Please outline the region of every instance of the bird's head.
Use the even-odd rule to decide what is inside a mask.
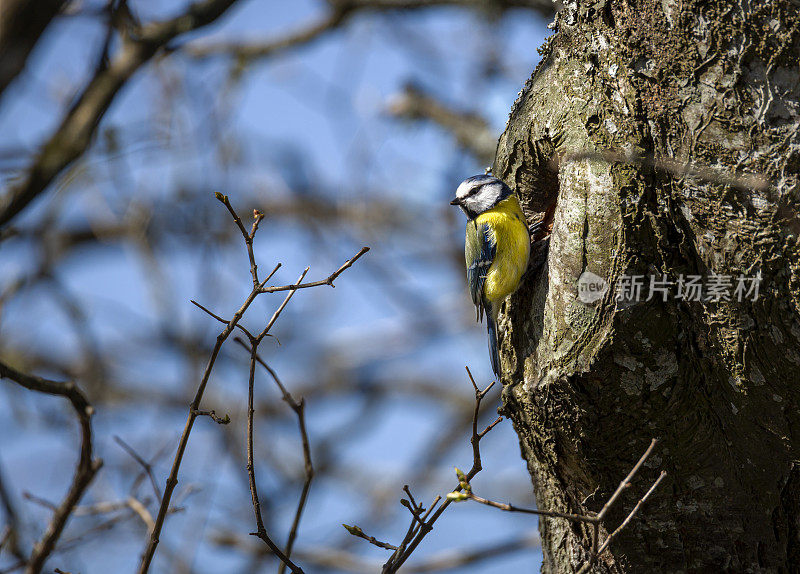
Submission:
[[[491,175],[477,175],[464,180],[458,187],[456,191],[456,197],[449,203],[459,206],[470,219],[474,219],[482,213],[492,208],[505,199],[512,193],[509,187],[501,180]]]

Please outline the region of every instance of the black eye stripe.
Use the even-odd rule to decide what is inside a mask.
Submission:
[[[484,187],[483,185],[479,185],[470,190],[467,194],[459,198],[460,202],[461,201],[465,200],[475,195]]]

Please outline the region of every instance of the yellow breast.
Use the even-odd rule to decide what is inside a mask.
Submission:
[[[517,289],[521,278],[527,268],[530,249],[530,239],[525,218],[516,196],[512,195],[491,209],[483,213],[476,218],[476,224],[487,224],[494,233],[496,240],[496,253],[492,264],[488,272],[484,286],[484,296],[493,303],[499,303]]]

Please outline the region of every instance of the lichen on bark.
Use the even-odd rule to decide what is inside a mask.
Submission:
[[[556,193],[559,198],[545,271],[529,276],[502,313],[503,411],[513,419],[541,509],[578,513],[596,513],[654,436],[662,442],[604,527],[614,529],[662,469],[669,476],[594,568],[604,572],[789,572],[800,559],[800,409],[800,261],[797,237],[800,227],[800,17],[791,0],[767,3],[654,0],[619,2],[566,2],[556,21],[558,29],[542,49],[542,60],[514,106],[499,145],[493,172],[515,188],[532,220]],[[644,275],[643,300],[651,278],[701,275],[706,286],[712,275],[752,277],[761,273],[760,297],[714,301],[688,301],[658,294],[649,301],[618,303],[614,293],[622,276]],[[541,519],[545,572],[571,572],[589,558],[590,531],[581,525],[557,519]],[[576,281],[587,270],[607,280],[610,289],[594,304],[577,299]],[[768,185],[730,185],[725,174],[759,174]],[[710,167],[702,172],[674,168],[692,162]]]

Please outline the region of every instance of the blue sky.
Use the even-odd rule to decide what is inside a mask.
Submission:
[[[366,244],[373,251],[338,280],[336,288],[300,291],[273,332],[287,344],[264,343],[264,352],[290,387],[318,376],[323,356],[351,357],[353,375],[399,385],[421,374],[473,393],[462,368],[467,363],[480,382],[491,378],[483,325],[474,325],[461,269],[441,256],[448,249],[460,249],[464,221],[446,202],[460,180],[484,168],[460,150],[448,134],[429,124],[400,122],[386,114],[386,103],[410,80],[457,108],[480,111],[500,135],[515,95],[534,68],[547,24],[529,12],[511,11],[494,23],[474,12],[437,8],[409,14],[361,15],[315,43],[251,66],[239,84],[230,85],[228,64],[222,57],[199,62],[178,54],[137,75],[116,100],[102,124],[95,150],[81,167],[57,184],[18,221],[32,226],[57,201],[65,202],[65,222],[124,216],[134,198],[180,207],[180,188],[199,206],[195,225],[213,227],[204,210],[216,209],[211,191],[224,191],[243,214],[254,208],[243,201],[289,198],[308,187],[340,204],[357,205],[377,199],[412,206],[417,217],[392,234],[338,226],[310,231],[308,225],[267,215],[255,245],[263,270],[280,260],[284,265],[274,283],[291,282],[309,264],[309,279],[322,278]],[[85,306],[95,336],[107,349],[160,328],[159,296],[176,310],[169,323],[212,341],[218,327],[188,303],[197,298],[222,314],[230,314],[249,290],[245,251],[190,248],[173,238],[157,255],[170,288],[158,296],[147,288],[152,270],[134,249],[117,246],[79,251],[59,266],[59,280]],[[400,394],[376,413],[373,426],[359,431],[339,454],[345,464],[363,472],[348,489],[340,483],[314,483],[297,547],[337,543],[344,539],[341,522],[368,524],[360,485],[380,481],[399,498],[409,467],[445,425],[451,405],[422,404]],[[35,52],[26,71],[5,95],[0,108],[0,149],[29,151],[41,142],[92,68],[103,32],[90,17],[61,17]],[[230,508],[248,510],[243,470],[231,460],[217,458],[223,447],[218,428],[201,420],[192,437],[180,481],[199,485],[187,502],[187,512],[169,518],[167,546],[196,553],[194,564],[198,572],[232,567],[233,555],[207,543],[204,537],[223,524],[247,533],[252,515],[230,516]],[[35,399],[5,385],[0,390],[11,398],[0,402],[0,462],[13,488],[57,499],[72,466],[75,431],[55,400]],[[110,438],[115,434],[151,453],[176,443],[185,417],[185,408],[157,412],[122,403],[100,407],[97,418],[98,450],[108,464],[89,495],[94,500],[117,496],[125,489],[112,472],[129,462]],[[76,353],[80,345],[67,318],[41,292],[28,292],[8,303],[0,318],[0,335],[22,349],[44,349],[61,357]],[[463,503],[448,510],[415,556],[418,560],[442,550],[501,540],[536,527],[534,519]],[[326,4],[302,0],[294,2],[245,2],[196,41],[273,37],[320,16]],[[532,506],[531,492],[518,490],[528,477],[511,424],[507,420],[485,438],[483,472],[474,482],[481,495]],[[134,386],[146,384],[156,372],[160,392],[193,388],[183,364],[157,349],[134,348],[114,365],[115,373]],[[141,528],[130,526],[70,556],[83,573],[133,570],[143,543]],[[307,405],[312,445],[357,412],[357,395]],[[243,400],[246,361],[231,343],[227,362],[212,380],[213,391]],[[436,473],[437,491],[414,492],[425,501],[454,487],[453,465],[469,468],[472,454],[466,437]],[[18,244],[0,244],[4,282],[24,273],[36,255]],[[518,572],[538,569],[538,552],[527,552],[459,572]],[[291,460],[297,453],[293,427],[279,424],[258,437]],[[397,518],[379,524],[376,536],[398,541],[406,522],[396,503]],[[175,12],[177,3],[133,2],[143,19]],[[415,314],[439,324],[435,338],[408,326]],[[32,534],[47,512],[30,503],[23,503]],[[294,497],[277,503],[278,525],[287,528]],[[123,152],[105,155],[103,133],[120,136]],[[277,303],[277,294],[245,320],[257,325]],[[351,550],[379,560],[385,553],[356,540]],[[487,78],[484,72],[494,50],[505,65]],[[395,295],[375,275],[377,268],[390,276]],[[43,423],[53,412],[68,434]],[[169,455],[158,466],[160,483],[168,471]],[[6,183],[14,176],[13,163],[0,172]],[[219,148],[225,146],[233,159],[221,164]],[[263,390],[277,402],[279,397],[264,379]],[[500,405],[497,388],[487,400]],[[270,475],[263,475],[265,492],[270,490]],[[122,189],[114,174],[125,173]]]

